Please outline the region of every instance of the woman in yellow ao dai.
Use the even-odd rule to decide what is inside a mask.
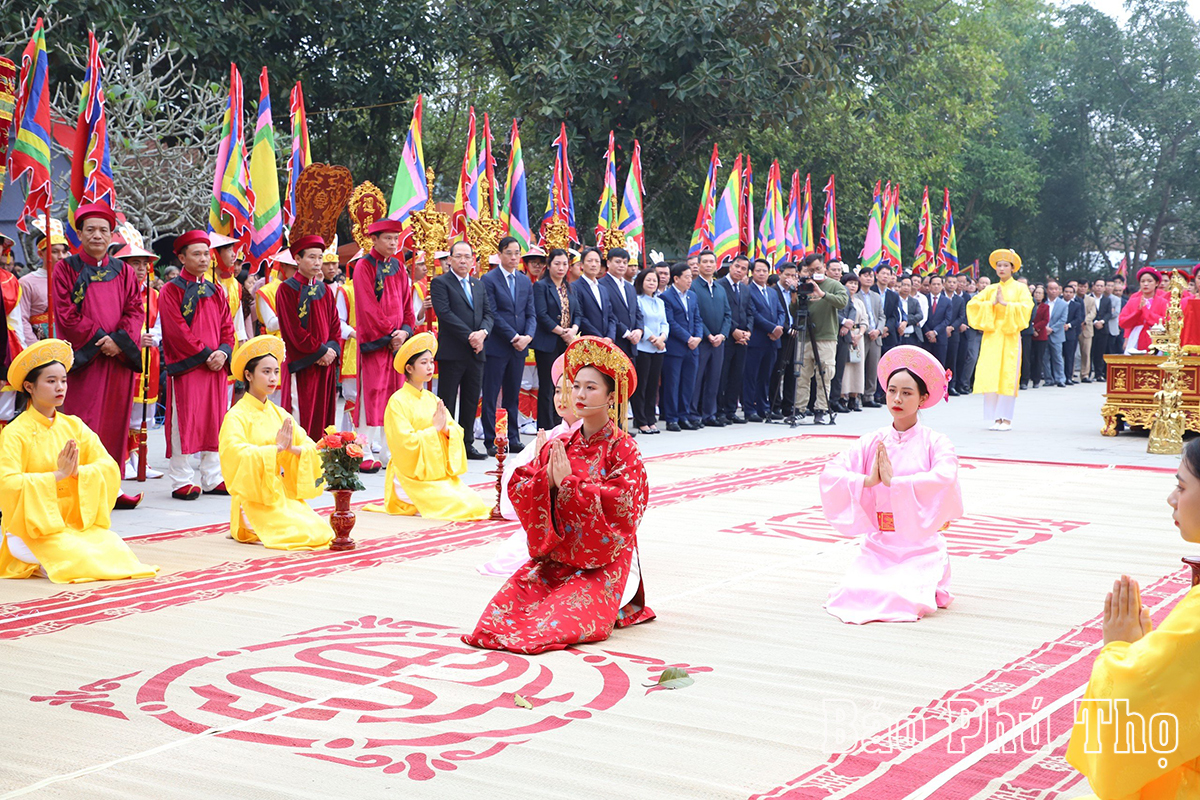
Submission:
[[[280,365],[285,354],[282,340],[266,334],[247,341],[232,357],[232,373],[247,383],[247,392],[228,412],[220,429],[219,448],[221,468],[231,500],[230,534],[235,540],[248,543],[260,541],[266,548],[288,550],[312,550],[326,548],[334,536],[328,521],[319,516],[304,501],[322,494],[322,468],[316,446],[294,419],[268,399],[280,384]]]
[[[462,428],[453,420],[438,397],[423,388],[433,375],[438,340],[428,332],[414,335],[399,349],[394,360],[394,368],[405,375],[405,385],[389,399],[385,414],[385,431],[391,455],[386,472],[384,505],[367,505],[364,510],[411,516],[418,513],[427,518],[449,520],[486,520],[490,512],[483,499],[459,478],[467,467]],[[408,502],[401,498],[401,492],[408,496]]]
[[[65,399],[73,352],[69,343],[47,338],[20,352],[8,370],[9,383],[29,396],[29,407],[0,433],[0,509],[3,531],[0,541],[0,578],[26,578],[43,572],[54,583],[79,583],[87,581],[154,577],[159,567],[142,564],[124,541],[110,530],[110,514],[120,490],[121,471],[98,437],[81,419],[56,411]]]

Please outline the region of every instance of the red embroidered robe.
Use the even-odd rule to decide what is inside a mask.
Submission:
[[[637,528],[648,502],[648,485],[644,467],[633,439],[609,424],[586,440],[580,427],[564,444],[573,471],[556,491],[551,489],[547,468],[550,447],[543,448],[536,461],[517,469],[509,485],[509,496],[527,535],[530,560],[510,577],[485,610],[473,633],[462,638],[472,646],[531,654],[607,639],[614,627],[622,627],[655,618],[644,602],[644,584],[640,584],[633,599],[624,608],[619,606],[635,553]]]

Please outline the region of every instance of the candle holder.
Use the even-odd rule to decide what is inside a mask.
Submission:
[[[508,443],[506,434],[502,436],[498,433],[494,441],[496,451],[497,465],[495,469],[485,474],[496,476],[496,492],[497,498],[495,504],[490,513],[489,520],[503,520],[504,518],[501,512],[501,494],[503,490],[503,481],[504,463],[506,458]]]

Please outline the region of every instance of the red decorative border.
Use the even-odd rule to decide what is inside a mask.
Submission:
[[[1073,697],[1088,683],[1094,658],[1103,644],[1099,615],[974,682],[913,711],[890,728],[863,739],[785,785],[752,796],[749,800],[825,800],[836,793],[839,800],[870,800],[881,797],[905,797],[924,788],[937,787],[931,797],[959,800],[1006,798],[1014,800],[1049,800],[1083,779],[1065,763],[1065,751],[1074,719]],[[1167,574],[1141,591],[1157,625],[1191,586],[1189,569]],[[1000,735],[1031,719],[1033,724],[1010,746],[1002,744]]]

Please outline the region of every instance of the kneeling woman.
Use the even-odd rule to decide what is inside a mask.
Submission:
[[[4,524],[0,544],[0,578],[24,578],[42,572],[55,583],[79,583],[87,581],[153,577],[159,567],[142,564],[124,541],[110,530],[110,513],[121,490],[121,471],[96,434],[79,419],[58,411],[66,396],[69,370],[73,362],[73,348],[65,341],[47,338],[25,349],[13,360],[8,372],[8,382],[28,395],[28,408],[4,429],[0,437],[0,512]]]
[[[385,432],[390,455],[385,478],[385,501],[383,505],[367,505],[363,510],[410,516],[420,513],[425,518],[460,521],[486,519],[491,512],[484,500],[458,477],[466,472],[467,464],[462,428],[453,420],[438,397],[423,387],[433,378],[437,341],[433,334],[425,332],[409,337],[394,358],[394,368],[405,376],[405,383],[388,401],[385,413]],[[401,494],[407,495],[410,502],[403,500]]]
[[[508,491],[526,534],[530,559],[509,578],[483,613],[473,633],[462,638],[465,643],[480,647],[530,654],[606,639],[614,629],[655,618],[645,604],[637,553],[637,529],[649,499],[646,473],[635,443],[617,424],[625,421],[628,398],[637,385],[633,365],[616,346],[591,336],[575,340],[566,350],[566,376],[572,384],[573,406],[583,424],[568,437],[557,439],[542,447],[535,461],[518,469]]]
[[[304,502],[322,494],[322,468],[316,447],[296,421],[269,400],[269,395],[278,389],[285,348],[281,338],[263,334],[246,342],[232,356],[232,374],[247,383],[247,391],[225,416],[219,435],[220,466],[231,498],[230,536],[245,544],[259,541],[267,548],[286,550],[312,550],[326,548],[333,537],[331,526]]]
[[[1125,575],[1117,579],[1103,602],[1102,625],[1103,647],[1096,656],[1084,696],[1074,702],[1075,721],[1065,759],[1087,777],[1096,797],[1153,800],[1200,797],[1200,679],[1195,668],[1200,656],[1200,587],[1192,586],[1155,628],[1136,581]],[[1184,541],[1200,545],[1200,439],[1187,442],[1168,502],[1173,511],[1172,518]]]
[[[958,459],[948,438],[919,424],[918,410],[930,408],[945,397],[947,374],[932,354],[914,346],[900,346],[885,353],[878,366],[879,382],[886,387],[887,407],[894,420],[890,426],[863,437],[826,466],[819,481],[824,513],[829,524],[844,535],[863,536],[860,548],[841,585],[830,593],[825,609],[846,623],[916,621],[931,610],[948,606],[953,598],[949,591],[950,566],[942,529],[962,514],[962,499],[957,477]]]

